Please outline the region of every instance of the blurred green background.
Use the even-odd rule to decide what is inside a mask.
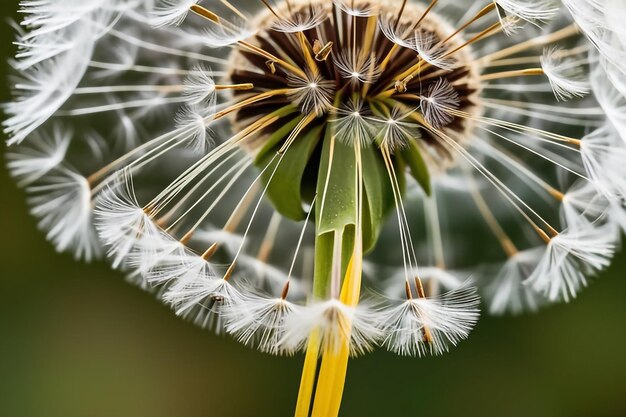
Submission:
[[[74,262],[69,255],[58,255],[37,230],[34,220],[28,215],[23,193],[18,191],[3,168],[0,173],[0,417],[279,417],[291,415],[295,401],[302,358],[273,358],[241,346],[228,338],[215,336],[182,321],[146,293],[125,283],[123,277],[102,263],[87,265]],[[626,416],[626,304],[625,255],[620,255],[610,270],[601,277],[572,304],[553,307],[536,315],[517,318],[483,318],[469,340],[443,358],[408,359],[381,352],[351,361],[342,413],[344,417],[474,416],[567,417]],[[5,18],[0,26],[1,54],[0,101],[7,101],[6,72],[13,36]],[[17,0],[1,0],[0,16],[16,17]]]

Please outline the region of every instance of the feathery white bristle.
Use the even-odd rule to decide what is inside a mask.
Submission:
[[[592,66],[590,77],[590,82],[594,96],[604,111],[607,119],[613,124],[625,144],[626,142],[626,92],[623,93],[614,87],[608,78],[606,73],[601,65]],[[598,53],[591,53],[591,60],[598,58]]]
[[[184,82],[185,87],[183,93],[188,99],[188,103],[192,105],[199,105],[205,103],[212,105],[215,103],[216,95],[216,85],[211,70],[201,66],[195,66]]]
[[[548,21],[555,17],[559,10],[552,1],[548,0],[493,0],[499,8],[498,12],[501,18],[507,17],[502,15],[502,10],[504,10],[505,14],[510,14],[535,25]]]
[[[179,25],[186,19],[191,7],[199,2],[199,0],[159,0],[150,20],[151,24],[156,27],[161,27],[171,25]]]
[[[581,63],[571,59],[562,58],[563,50],[556,47],[545,48],[541,59],[541,63],[544,73],[547,77],[557,100],[565,101],[577,97],[582,97],[590,92],[590,84],[585,78]]]
[[[99,31],[108,26],[115,18],[129,9],[136,7],[136,3],[128,0],[22,0],[20,4],[20,11],[25,17],[20,24],[30,30],[24,35],[24,39],[31,40],[39,37],[43,38],[56,35],[69,36],[78,34],[72,31],[78,26],[84,25]]]
[[[464,285],[466,276],[460,272],[443,269],[435,266],[420,266],[419,268],[409,272],[408,276],[419,276],[422,283],[426,286],[433,284],[448,291],[456,289]],[[398,268],[393,270],[395,271],[385,282],[385,296],[392,299],[406,296],[406,281],[407,271],[403,268]]]
[[[138,238],[132,250],[127,256],[124,264],[137,275],[142,277],[144,282],[157,287],[166,283],[169,283],[170,279],[163,279],[163,269],[174,263],[180,263],[181,258],[186,256],[186,248],[178,241],[163,231],[158,234],[154,234],[144,235]],[[160,279],[155,279],[155,275],[157,275]]]
[[[18,93],[17,98],[3,107],[9,117],[2,122],[4,133],[10,136],[7,142],[10,145],[21,142],[49,119],[71,96],[86,70],[92,53],[90,42],[81,42],[78,46],[65,53],[40,63],[20,73],[20,79],[15,85],[15,89]]]
[[[213,330],[219,333],[223,330],[225,325],[222,315],[225,308],[234,308],[243,304],[243,295],[226,280],[210,275],[203,274],[186,278],[173,286],[163,295],[163,300],[174,307],[176,314],[192,321],[201,327]]]
[[[290,317],[298,312],[299,306],[281,298],[271,298],[251,293],[243,297],[241,305],[224,307],[224,317],[226,321],[226,330],[235,336],[240,343],[255,346],[259,351],[275,355],[282,354],[290,355],[296,352],[284,345],[284,339]]]
[[[562,300],[566,302],[575,297],[580,290],[587,285],[586,275],[592,275],[608,267],[615,251],[618,237],[615,224],[609,223],[601,226],[596,225],[585,228],[579,228],[572,230],[566,230],[551,239],[537,267],[526,282],[536,291],[540,292],[552,301]]]
[[[296,351],[306,346],[307,341],[314,335],[318,338],[321,348],[326,351],[338,352],[344,342],[349,340],[349,347],[352,355],[360,355],[372,350],[382,334],[377,326],[377,315],[371,308],[363,304],[353,307],[345,305],[338,300],[331,299],[323,302],[317,302],[301,308],[291,314],[287,321],[287,329],[281,342],[282,346],[289,351]]]
[[[294,91],[290,92],[289,96],[301,109],[302,113],[307,114],[314,112],[318,115],[324,115],[332,106],[332,102],[335,86],[334,82],[327,80],[320,74],[315,75],[308,73],[306,79],[293,75],[288,75],[288,84]]]
[[[350,80],[354,83],[364,83],[371,84],[375,82],[380,75],[380,69],[374,56],[364,57],[360,54],[356,55],[349,51],[345,51],[342,53],[333,55],[333,62],[343,77]]]
[[[211,129],[210,117],[214,114],[214,109],[202,106],[184,106],[176,114],[175,119],[176,129],[187,132],[185,141],[191,150],[195,155],[205,155],[214,144],[214,136],[215,132]]]
[[[370,2],[365,2],[350,0],[332,0],[336,7],[337,7],[348,15],[356,17],[367,17],[372,16],[379,12],[381,6],[378,0],[368,1]]]
[[[580,148],[582,161],[588,176],[593,182],[598,190],[610,199],[622,199],[626,197],[626,154],[626,143],[621,140],[617,131],[610,123],[606,124],[587,135],[582,138]]]
[[[437,355],[446,352],[449,344],[455,345],[468,336],[479,317],[479,298],[476,294],[475,288],[464,286],[446,293],[435,299],[425,298],[415,298],[407,300],[381,313],[380,321],[385,337],[382,343],[389,350],[397,354],[405,356],[423,356],[427,354]]]
[[[22,187],[30,184],[40,179],[56,167],[61,164],[65,157],[72,138],[72,132],[67,129],[64,130],[61,125],[57,124],[52,127],[52,132],[35,132],[31,140],[14,149],[7,154],[7,166],[12,175],[18,182],[18,186]]]
[[[380,117],[374,117],[371,119],[378,132],[376,139],[379,144],[386,146],[391,150],[401,149],[406,147],[409,142],[420,138],[421,136],[418,126],[410,121],[408,119],[414,109],[404,111],[397,107],[392,109],[390,114],[384,118]]]
[[[326,9],[321,3],[310,3],[310,5],[304,9],[290,13],[276,21],[271,28],[276,31],[288,33],[295,33],[307,31],[320,25],[328,16]]]
[[[609,209],[610,202],[602,195],[601,195],[593,182],[581,179],[566,191],[563,197],[560,211],[562,224],[566,228],[574,229],[578,227],[586,227],[591,223],[600,221],[602,217],[606,215]]]
[[[222,24],[217,24],[209,21],[207,27],[203,29],[203,35],[202,33],[203,43],[210,48],[220,48],[233,45],[240,41],[250,38],[255,34],[255,30],[247,25],[246,22],[240,19],[236,19],[232,22],[222,22]]]
[[[72,170],[61,165],[56,167],[41,178],[27,187],[26,191],[29,195],[28,201],[31,208],[31,212],[38,220],[39,228],[46,233],[48,240],[54,243],[56,249],[61,252],[70,251],[74,253],[75,258],[89,261],[100,255],[100,247],[92,220],[92,202],[91,190],[86,178]]]
[[[108,254],[112,259],[113,267],[117,268],[123,265],[127,258],[135,249],[142,239],[160,238],[161,230],[152,220],[137,201],[132,180],[131,174],[125,172],[118,175],[117,179],[99,196],[95,212],[96,218],[96,227],[101,240],[108,249]]]
[[[77,46],[82,41],[80,37],[68,37],[66,33],[58,34],[54,33],[43,37],[39,37],[31,39],[25,39],[19,38],[14,44],[18,47],[18,51],[15,56],[16,60],[14,65],[17,70],[24,71],[33,66],[70,50]]]
[[[407,30],[406,25],[397,24],[397,16],[393,15],[378,18],[378,25],[379,29],[388,40],[397,45],[406,48],[415,49],[415,40],[413,31],[412,30],[408,36],[406,34]]]
[[[626,68],[624,68],[623,63],[626,59],[626,45],[623,34],[623,3],[619,0],[594,1],[580,0],[561,0],[566,7],[582,32],[589,40],[606,61],[612,65],[614,70],[621,72],[622,77],[626,77]],[[620,78],[622,79],[622,87],[624,78]]]
[[[449,111],[459,108],[459,97],[457,92],[454,88],[447,80],[440,78],[437,82],[430,85],[427,91],[420,99],[420,105],[425,119],[429,124],[435,128],[440,128],[450,123],[454,120],[454,116]]]
[[[414,37],[414,42],[410,45],[419,55],[421,59],[434,66],[446,70],[451,70],[456,66],[456,62],[454,58],[447,55],[448,49],[441,45],[433,34],[422,31],[416,31]]]
[[[536,268],[545,250],[544,246],[518,252],[507,260],[502,266],[492,281],[485,287],[485,294],[489,304],[489,313],[493,315],[501,315],[509,313],[515,315],[528,312],[533,312],[539,309],[539,307],[546,303],[545,297],[524,283],[532,274]]]
[[[211,263],[191,251],[179,242],[171,240],[169,246],[164,245],[152,253],[150,257],[143,257],[148,260],[152,259],[152,266],[144,271],[143,275],[147,283],[155,287],[159,287],[164,286],[172,289],[179,290],[196,281],[211,278],[217,279],[218,275]]]
[[[334,116],[329,120],[330,124],[334,130],[335,137],[347,145],[351,146],[358,141],[362,146],[366,146],[372,143],[376,135],[373,124],[371,120],[372,116],[370,111],[362,100],[350,100],[346,105],[341,108],[334,110]]]

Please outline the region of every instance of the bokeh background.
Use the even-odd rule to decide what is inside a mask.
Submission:
[[[34,220],[28,215],[23,193],[17,190],[3,167],[0,171],[0,417],[283,417],[292,413],[298,386],[302,358],[273,358],[248,349],[225,337],[214,336],[181,320],[147,294],[127,284],[120,273],[112,272],[104,263],[86,264],[74,262],[70,256],[57,254],[37,230]],[[480,416],[533,417],[626,417],[626,255],[619,256],[611,269],[598,279],[574,303],[552,307],[536,315],[514,318],[483,318],[470,338],[449,354],[438,358],[408,359],[381,352],[351,361],[342,411],[344,417]],[[17,0],[0,1],[0,101],[8,100],[6,59],[11,55],[13,35],[6,19],[16,18]],[[4,160],[5,146],[1,144],[0,159]]]

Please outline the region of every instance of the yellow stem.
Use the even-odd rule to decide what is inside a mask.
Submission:
[[[314,330],[310,337],[306,352],[297,401],[295,413],[294,417],[308,417],[317,369],[319,350],[319,330]]]

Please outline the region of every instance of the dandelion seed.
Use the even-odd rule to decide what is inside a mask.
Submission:
[[[334,62],[338,70],[340,71],[344,78],[348,79],[355,83],[374,83],[380,74],[374,57],[370,57],[354,56],[350,54],[342,54],[334,58]]]
[[[479,312],[478,307],[479,300],[473,288],[461,288],[442,295],[439,300],[431,300],[424,298],[410,299],[389,310],[387,314],[381,317],[387,336],[383,343],[390,350],[398,354],[408,356],[422,356],[426,354],[441,354],[448,350],[447,343],[455,345],[461,340],[466,338],[469,332],[478,319]]]
[[[15,153],[7,155],[9,161],[7,165],[12,174],[18,181],[18,185],[23,186],[33,183],[40,179],[62,163],[65,158],[71,139],[72,133],[69,131],[64,131],[60,125],[55,125],[50,135],[43,132],[32,137],[27,146],[23,147],[20,153]]]
[[[269,298],[252,294],[245,298],[241,306],[228,309],[225,313],[228,332],[234,334],[239,341],[247,345],[255,345],[260,351],[275,354],[290,354],[294,352],[284,346],[284,339],[287,328],[287,324],[293,314],[298,314],[299,306],[281,298]]]
[[[454,59],[447,54],[448,50],[439,44],[437,36],[431,32],[423,31],[417,31],[415,34],[415,40],[412,45],[419,55],[419,57],[428,63],[442,69],[449,70],[453,69],[455,63]]]
[[[335,134],[338,139],[350,146],[355,140],[360,142],[362,146],[366,146],[370,144],[375,135],[373,118],[365,103],[358,99],[349,101],[343,108],[335,110],[335,117],[329,121],[334,124]]]
[[[211,128],[210,118],[215,112],[211,109],[206,109],[190,107],[184,107],[176,115],[175,120],[177,128],[183,130],[190,130],[191,132],[188,140],[193,153],[201,155],[205,154],[210,147],[214,144],[213,138],[214,133]]]
[[[297,350],[305,346],[313,334],[319,334],[319,343],[323,350],[327,350],[331,352],[338,352],[345,340],[349,340],[349,347],[353,355],[360,355],[372,350],[377,341],[380,337],[381,331],[376,322],[376,314],[369,308],[364,305],[357,307],[350,307],[337,300],[330,300],[325,302],[309,305],[290,316],[282,343],[291,350]]]
[[[455,89],[450,85],[448,81],[444,79],[440,79],[435,83],[430,85],[427,93],[422,96],[421,101],[421,107],[426,121],[435,128],[440,128],[452,122],[454,118],[450,111],[459,107],[459,96]]]
[[[534,290],[541,292],[548,298],[553,301],[560,299],[567,301],[571,298],[576,297],[577,293],[587,284],[586,275],[592,275],[606,268],[615,251],[616,229],[614,224],[607,224],[600,227],[589,227],[583,230],[565,231],[550,240],[546,250],[533,274],[528,278],[528,282]]]
[[[334,84],[330,80],[325,80],[321,74],[316,75],[308,74],[305,79],[297,76],[289,76],[288,80],[288,84],[292,89],[290,95],[294,101],[301,109],[304,114],[313,112],[318,115],[322,115],[328,111],[332,105],[332,100],[334,88]]]
[[[582,70],[579,64],[571,60],[563,60],[558,57],[560,53],[558,49],[553,48],[544,51],[541,60],[543,70],[547,77],[557,99],[564,101],[573,97],[581,97],[588,94],[590,86],[582,77]]]

